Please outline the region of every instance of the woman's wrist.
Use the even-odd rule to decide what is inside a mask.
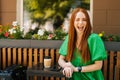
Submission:
[[[81,72],[82,71],[82,67],[80,66],[81,67],[76,67],[78,68],[78,72]]]
[[[75,67],[74,70],[74,72],[81,72],[82,71],[82,67]]]
[[[78,68],[76,66],[74,69],[74,72],[78,72]]]

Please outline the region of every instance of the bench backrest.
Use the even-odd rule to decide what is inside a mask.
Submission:
[[[108,56],[107,60],[104,60],[103,64],[103,68],[102,69],[105,79],[106,80],[120,80],[120,51],[115,52],[117,51],[108,51],[107,54],[108,52]]]
[[[22,64],[22,65],[30,67],[38,63],[43,63],[43,60],[44,56],[48,56],[47,55],[51,56],[52,60],[52,64],[57,64],[57,62],[59,57],[58,50],[60,49],[47,49],[31,48],[0,48],[0,69],[3,69],[13,64]],[[103,62],[103,66],[102,70],[105,78],[105,80],[120,80],[120,51],[115,52],[113,51],[109,51],[107,52],[108,54],[108,59]],[[52,80],[54,80],[53,78]],[[64,80],[63,78],[62,80]]]

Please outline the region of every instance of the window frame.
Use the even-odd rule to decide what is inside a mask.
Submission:
[[[24,14],[23,8],[24,4],[23,6],[23,0],[17,0],[17,7],[16,14],[17,12],[16,17],[16,19],[18,22],[20,26],[21,27],[25,27],[23,25],[24,21],[23,18],[24,20],[23,16],[24,18],[23,14]],[[93,26],[93,0],[90,0],[90,13],[89,11],[91,23]]]

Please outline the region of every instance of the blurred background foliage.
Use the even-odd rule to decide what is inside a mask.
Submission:
[[[30,18],[34,24],[34,22],[36,22],[40,24],[45,24],[45,22],[49,20],[53,20],[53,25],[56,30],[63,23],[65,16],[66,18],[68,11],[69,13],[71,8],[82,7],[89,10],[90,8],[90,0],[24,0],[24,10],[25,10],[30,13]]]

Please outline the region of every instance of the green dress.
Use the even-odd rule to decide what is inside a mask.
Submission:
[[[89,62],[85,63],[83,61],[80,55],[80,53],[79,53],[77,48],[75,48],[73,56],[73,60],[72,58],[71,62],[75,67],[79,66],[83,66],[87,65],[92,64],[96,61],[103,60],[107,58],[107,56],[105,48],[103,42],[99,36],[97,34],[93,33],[89,36],[88,40],[88,44],[90,51],[90,57],[91,57]],[[72,78],[69,79],[72,80],[104,80],[104,78],[101,70],[96,70],[98,71],[88,72],[75,72],[72,74]],[[59,52],[60,55],[66,56],[67,52],[68,37],[68,35],[65,40],[61,46]]]

